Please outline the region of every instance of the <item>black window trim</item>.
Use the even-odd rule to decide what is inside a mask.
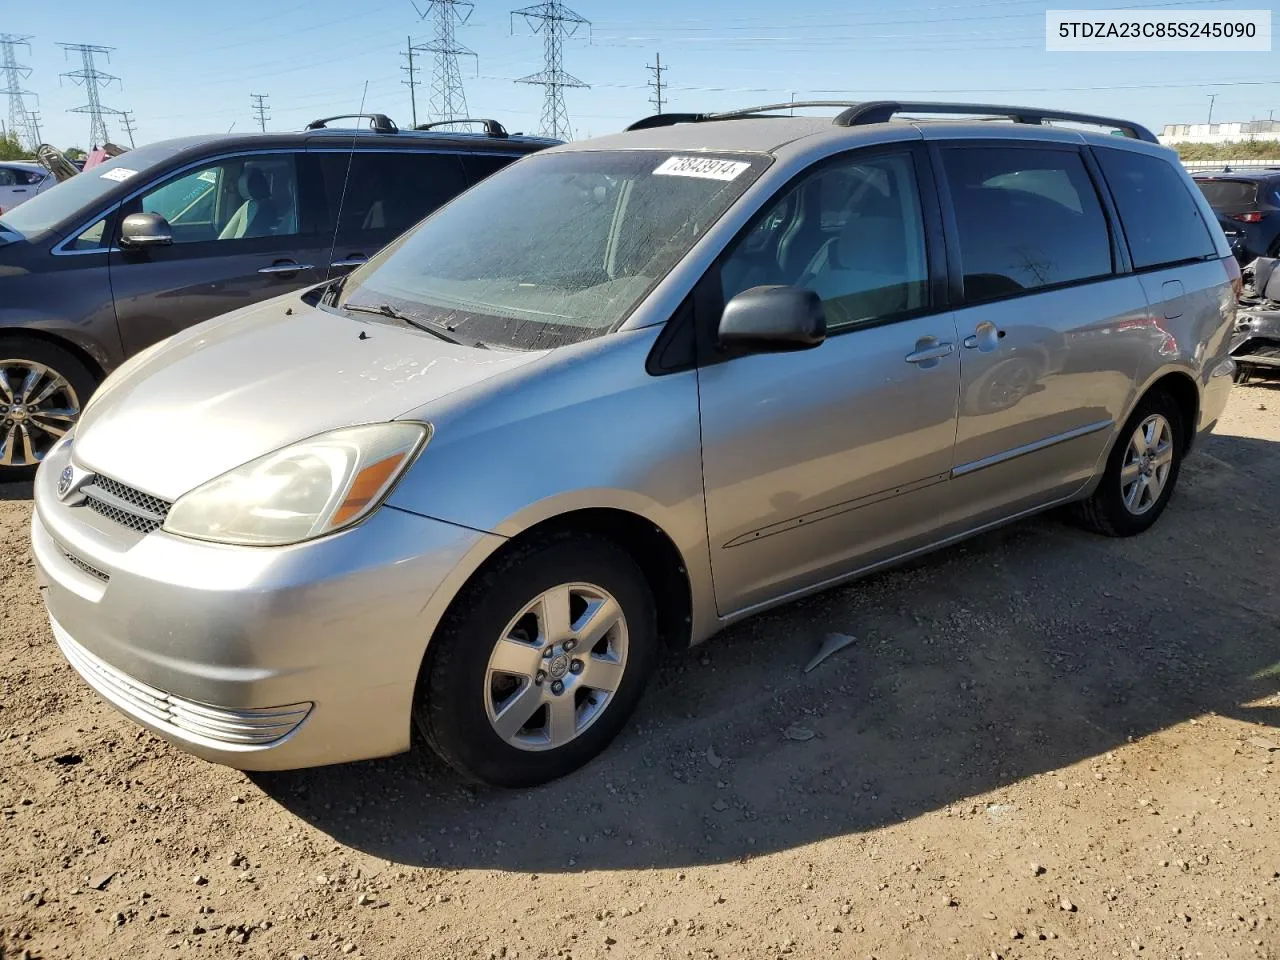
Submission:
[[[712,263],[695,285],[691,294],[693,308],[690,315],[682,303],[666,326],[686,318],[695,325],[696,335],[691,341],[698,357],[677,363],[665,357],[661,369],[655,361],[648,364],[649,373],[674,372],[695,366],[706,367],[736,358],[741,352],[721,349],[716,334],[724,307],[720,271],[727,254],[768,215],[777,201],[800,183],[827,167],[880,156],[905,154],[912,160],[924,229],[927,275],[925,306],[864,321],[845,324],[828,331],[828,339],[945,312],[951,308],[947,293],[947,255],[944,248],[940,205],[933,163],[924,143],[918,140],[902,140],[847,149],[813,162],[784,182],[763,202],[749,220],[726,242]],[[655,344],[655,351],[666,348],[676,331],[668,336],[665,331]]]
[[[982,148],[1022,149],[1073,153],[1079,156],[1091,182],[1106,225],[1112,262],[1111,272],[1104,274],[1040,286],[999,296],[973,300],[966,299],[963,294],[963,267],[959,245],[959,230],[948,182],[944,172],[937,177],[937,189],[942,204],[944,232],[949,269],[948,284],[951,300],[956,309],[968,309],[1075,287],[1107,282],[1132,271],[1127,247],[1120,239],[1118,214],[1115,210],[1108,192],[1104,193],[1105,182],[1088,153],[1087,145],[1056,141],[992,139],[938,140],[927,141],[935,170],[943,171],[942,151]]]

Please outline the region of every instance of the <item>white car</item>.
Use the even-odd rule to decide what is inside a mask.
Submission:
[[[0,162],[0,213],[7,211],[54,185],[57,181],[49,172],[35,162],[15,161]]]

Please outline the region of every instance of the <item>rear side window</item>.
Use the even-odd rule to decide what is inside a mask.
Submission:
[[[1226,210],[1250,208],[1257,202],[1258,186],[1256,182],[1233,180],[1196,180],[1197,185],[1213,208]]]
[[[464,154],[462,160],[469,182],[473,184],[482,180],[518,159],[518,155],[506,155],[502,156],[479,154]]]
[[[944,148],[942,158],[956,219],[966,303],[980,302],[1052,286],[1110,275],[1113,268],[1110,237],[1098,196],[1080,154],[1073,150],[990,147]]]
[[[1215,256],[1215,245],[1195,200],[1180,174],[1164,159],[1124,150],[1096,148],[1096,155],[1116,202],[1135,268],[1140,269]]]
[[[373,152],[321,154],[321,167],[325,193],[331,221],[341,210],[338,234],[339,243],[355,243],[363,239],[372,239],[384,244],[468,187],[459,156],[446,153]]]

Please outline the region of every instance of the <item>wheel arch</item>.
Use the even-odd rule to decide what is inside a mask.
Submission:
[[[47,344],[67,351],[86,367],[98,384],[104,379],[109,361],[101,352],[75,338],[52,332],[45,328],[32,326],[0,327],[0,350],[9,341],[26,338],[43,342]]]
[[[1183,434],[1182,438],[1184,455],[1190,451],[1194,445],[1197,434],[1201,400],[1201,393],[1196,381],[1189,373],[1181,370],[1171,370],[1158,375],[1139,395],[1135,406],[1148,396],[1158,391],[1170,396],[1178,407],[1183,419]]]

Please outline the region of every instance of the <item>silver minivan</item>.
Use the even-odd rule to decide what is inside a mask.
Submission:
[[[463,775],[497,785],[530,785],[570,772],[604,748],[625,722],[659,660],[751,614],[1047,508],[1068,504],[1082,523],[1112,537],[1142,533],[1165,512],[1184,458],[1221,413],[1233,378],[1228,346],[1240,273],[1211,210],[1170,151],[1139,125],[1076,114],[968,104],[874,102],[843,105],[835,118],[779,116],[775,106],[718,115],[657,115],[618,135],[562,146],[523,159],[460,196],[343,280],[245,308],[177,334],[130,359],[94,394],[76,428],[47,455],[36,478],[32,540],[56,643],[97,692],[141,724],[198,755],[248,770],[289,768],[374,757],[408,749],[414,728]]]

